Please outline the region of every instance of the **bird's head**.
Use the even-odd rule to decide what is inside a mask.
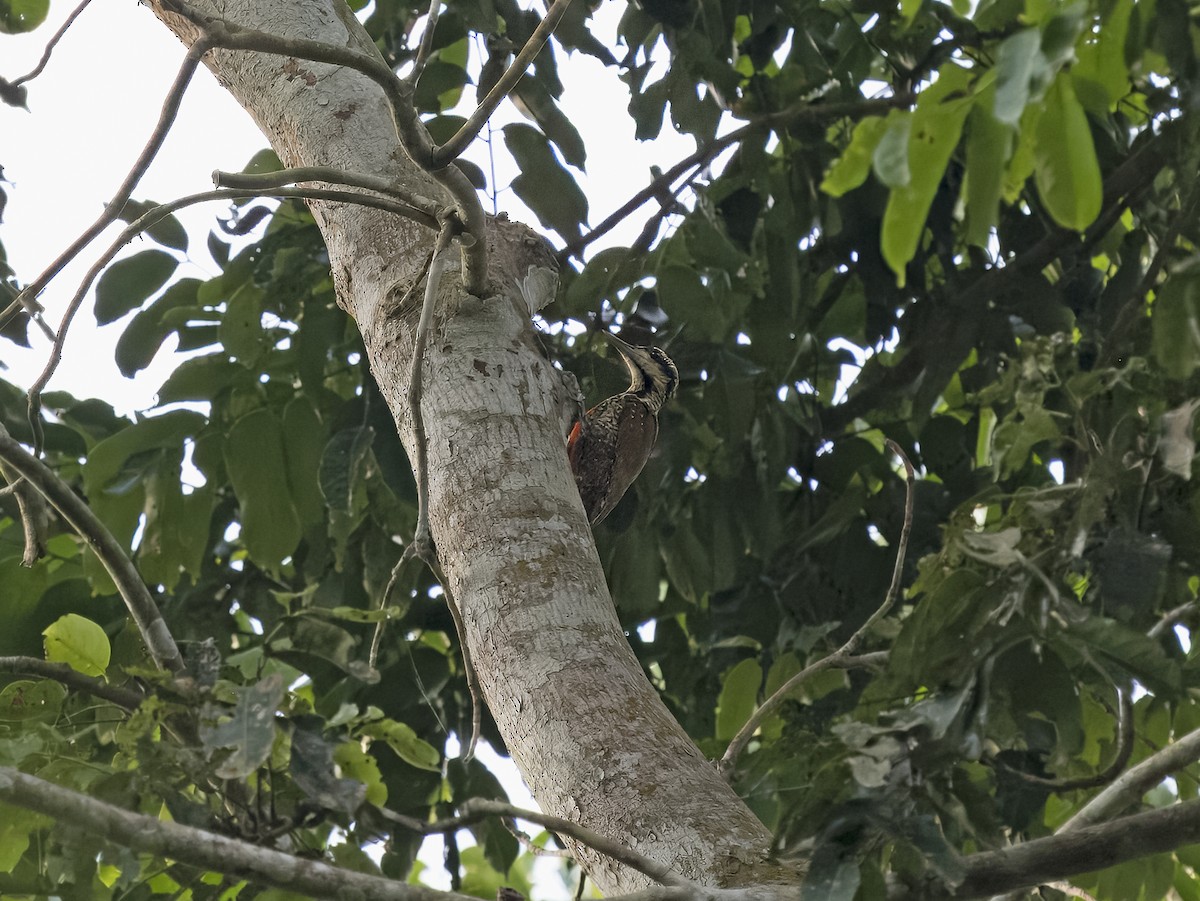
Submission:
[[[636,346],[628,344],[611,333],[605,332],[604,337],[621,355],[629,371],[631,383],[627,393],[633,393],[645,402],[655,415],[674,394],[678,386],[679,378],[677,367],[662,349],[656,347]]]

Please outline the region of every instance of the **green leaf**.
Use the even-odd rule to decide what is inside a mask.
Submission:
[[[356,492],[365,476],[365,468],[370,458],[370,452],[374,439],[374,430],[368,426],[342,430],[331,437],[322,454],[319,469],[319,484],[326,503],[330,509],[349,514],[354,509]]]
[[[17,34],[31,31],[38,27],[45,19],[49,10],[49,0],[0,0],[0,32],[8,34]]]
[[[967,224],[966,241],[985,248],[999,215],[999,202],[1003,186],[1005,169],[1013,148],[1015,129],[998,120],[991,112],[996,90],[992,88],[980,94],[970,114],[966,153],[967,168],[966,197]]]
[[[188,236],[186,230],[172,213],[160,219],[142,233],[166,247],[185,252],[188,247]],[[159,205],[149,201],[137,201],[129,200],[119,215],[120,220],[130,224]]]
[[[265,350],[265,338],[262,323],[263,290],[251,285],[242,285],[228,301],[220,322],[218,333],[220,340],[226,351],[248,367],[253,367]]]
[[[527,77],[519,81],[513,92],[523,105],[527,114],[537,122],[546,136],[557,146],[565,162],[582,171],[586,161],[586,147],[578,131],[541,82]]]
[[[747,721],[757,707],[759,691],[763,676],[762,667],[756,659],[750,658],[740,662],[726,672],[722,680],[722,688],[718,699],[715,737],[721,741],[730,741]]]
[[[98,323],[102,325],[116,320],[140,306],[151,296],[165,285],[178,266],[178,262],[172,255],[160,250],[147,250],[111,264],[100,277],[96,286],[95,316]]]
[[[1035,176],[1039,193],[1050,215],[1060,226],[1082,231],[1096,219],[1102,204],[1103,182],[1087,117],[1074,92],[1069,74],[1061,73],[1047,94],[1044,113],[1038,121]]]
[[[997,54],[995,98],[993,106],[993,115],[998,122],[1012,126],[1018,125],[1029,101],[1039,99],[1054,73],[1049,70],[1048,62],[1041,51],[1041,32],[1035,28],[1027,28],[1008,37],[1001,44]]]
[[[513,190],[534,212],[543,226],[554,229],[566,240],[572,240],[580,235],[580,226],[587,220],[588,202],[575,180],[562,166],[545,136],[532,127],[522,124],[512,124],[503,129],[506,146],[516,161],[521,173],[512,183]]]
[[[53,822],[49,817],[21,808],[0,804],[0,873],[11,873],[17,867],[29,846],[32,834],[44,828]]]
[[[413,729],[407,724],[388,718],[367,724],[363,729],[363,734],[383,739],[400,758],[414,767],[434,772],[440,772],[441,754],[437,749],[419,737]]]
[[[1064,633],[1068,639],[1084,640],[1090,648],[1099,652],[1100,659],[1112,660],[1154,693],[1170,697],[1176,696],[1181,689],[1182,677],[1178,664],[1168,658],[1159,642],[1136,630],[1114,620],[1098,616],[1092,616],[1070,626]]]
[[[224,458],[240,507],[241,537],[252,558],[262,566],[273,569],[294,551],[301,538],[300,522],[288,488],[283,428],[275,415],[267,409],[259,409],[242,417],[231,427],[224,446]]]
[[[886,127],[875,149],[872,159],[873,170],[882,183],[889,188],[900,188],[909,184],[912,178],[909,163],[909,142],[914,119],[913,113],[903,110],[893,110],[886,119]]]
[[[62,616],[43,631],[46,659],[50,661],[66,663],[78,672],[93,676],[102,676],[108,667],[111,651],[109,640],[103,629],[97,623],[73,613]]]
[[[954,64],[946,64],[939,71],[938,80],[920,96],[913,117],[908,149],[911,178],[907,185],[892,190],[883,218],[881,245],[885,260],[896,275],[898,285],[904,286],[905,268],[916,252],[930,207],[952,153],[957,145],[964,121],[972,105],[970,96],[963,96],[972,74]]]
[[[377,762],[356,742],[347,742],[337,746],[333,753],[333,759],[344,775],[361,783],[366,787],[366,801],[381,807],[387,803],[388,790],[383,781]]]
[[[840,197],[863,184],[871,170],[873,155],[887,128],[888,120],[882,117],[866,117],[855,126],[850,143],[829,169],[821,185],[821,190],[833,197]]]
[[[147,451],[180,448],[185,438],[196,436],[207,421],[203,415],[191,410],[174,410],[158,416],[146,418],[124,429],[93,447],[83,468],[85,486],[89,495],[106,490],[115,490],[113,484],[119,474],[123,472],[132,458]],[[138,468],[139,478],[142,471]]]
[[[1155,358],[1171,378],[1186,379],[1200,366],[1200,274],[1190,267],[1178,271],[1161,287],[1151,307],[1152,345]]]
[[[1115,109],[1117,104],[1131,89],[1128,67],[1125,60],[1126,42],[1134,6],[1133,0],[1117,0],[1103,21],[1100,28],[1086,33],[1082,46],[1078,50],[1078,58],[1071,71],[1077,93],[1083,103],[1095,114],[1103,114]]]
[[[0,691],[0,722],[22,722],[34,720],[48,722],[56,721],[68,691],[62,684],[47,679],[42,681],[18,680],[11,682]]]
[[[175,326],[163,320],[166,313],[174,309],[195,306],[199,279],[185,278],[174,283],[157,299],[135,315],[118,340],[115,352],[115,358],[122,375],[131,377],[149,365],[168,335],[175,330]]]
[[[236,705],[230,717],[218,723],[206,723],[201,725],[201,741],[209,754],[218,749],[230,748],[234,750],[222,763],[215,774],[226,779],[239,779],[248,776],[265,763],[270,754],[275,738],[275,723],[276,713],[285,693],[283,675],[274,673],[252,685],[239,690]],[[209,707],[208,716],[213,717],[215,710]]]

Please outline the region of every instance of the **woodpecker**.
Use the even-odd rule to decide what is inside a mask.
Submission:
[[[632,346],[605,331],[604,336],[621,356],[629,372],[631,383],[628,389],[591,407],[571,430],[567,444],[568,457],[585,510],[592,525],[599,523],[609,514],[641,471],[649,456],[658,434],[658,413],[675,392],[678,384],[678,371],[671,359],[660,348]]]

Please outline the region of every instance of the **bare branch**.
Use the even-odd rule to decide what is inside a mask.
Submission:
[[[432,51],[434,32],[439,18],[442,0],[430,0],[425,27],[412,70],[405,79],[414,88],[424,70]]]
[[[397,571],[410,556],[417,556],[427,564],[441,583],[447,605],[453,619],[463,656],[464,671],[472,706],[472,729],[463,760],[472,760],[481,733],[483,700],[478,678],[469,650],[462,616],[444,576],[431,538],[429,526],[429,478],[427,460],[427,438],[421,406],[423,391],[424,357],[433,323],[435,303],[445,265],[445,253],[454,235],[453,222],[445,220],[433,250],[426,278],[425,291],[415,338],[411,373],[407,398],[412,419],[415,446],[414,465],[418,491],[418,519],[413,539],[397,565]]]
[[[149,592],[126,552],[88,506],[55,474],[27,451],[0,425],[0,459],[38,491],[88,543],[112,578],[141,633],[153,658],[158,666],[173,673],[182,672],[185,668],[178,648]]]
[[[806,667],[788,680],[755,711],[731,741],[717,768],[727,774],[731,771],[738,757],[764,720],[773,713],[796,688],[815,674],[838,665],[855,652],[862,641],[880,619],[887,615],[898,597],[906,552],[912,525],[913,513],[915,473],[911,463],[901,447],[889,438],[885,442],[890,451],[901,459],[906,475],[906,495],[903,521],[892,579],[882,604],[850,638],[836,651]]]
[[[904,94],[889,98],[846,103],[815,105],[809,104],[759,118],[699,148],[656,178],[589,232],[568,245],[559,252],[560,261],[579,256],[585,248],[609,232],[646,203],[665,194],[674,194],[670,186],[691,169],[703,167],[724,150],[756,132],[762,132],[791,122],[804,121],[824,122],[845,118],[855,119],[885,113],[894,108],[910,105],[915,101],[912,95]]]
[[[1197,609],[1198,605],[1196,601],[1189,601],[1172,609],[1166,613],[1148,630],[1147,634],[1150,638],[1157,639],[1187,615]]]
[[[138,692],[110,684],[102,679],[92,677],[79,672],[65,664],[55,663],[33,657],[15,656],[13,657],[0,657],[0,672],[41,677],[54,680],[71,689],[86,692],[98,698],[109,701],[128,710],[135,710],[145,698]]]
[[[0,767],[0,800],[53,817],[79,829],[140,852],[167,857],[196,866],[253,880],[258,884],[322,898],[343,898],[350,894],[364,901],[474,901],[467,896],[354,872],[153,817],[133,813],[7,767]]]
[[[456,831],[491,817],[526,820],[560,835],[568,836],[581,844],[630,867],[664,886],[683,888],[696,888],[694,883],[662,864],[569,820],[514,806],[505,802],[476,798],[463,803],[460,816],[429,823],[422,822],[387,811],[382,811],[389,820],[420,834],[442,834]]]
[[[393,198],[408,209],[403,215],[434,230],[440,227],[438,218],[444,207],[429,199],[400,190],[392,180],[364,173],[349,172],[330,167],[296,167],[268,173],[254,174],[213,171],[214,187],[244,189],[260,194],[270,194],[272,189],[307,182],[320,182],[340,187],[357,187]]]
[[[1093,798],[1059,829],[1059,833],[1073,831],[1099,823],[1124,810],[1136,802],[1148,791],[1172,773],[1200,759],[1200,728],[1191,732],[1147,758],[1126,772]]]
[[[372,55],[351,48],[300,38],[288,38],[253,29],[198,11],[182,0],[164,0],[163,6],[187,18],[205,30],[205,35],[197,41],[207,41],[208,47],[273,54],[346,67],[368,77],[384,90],[399,141],[412,161],[439,182],[453,201],[465,235],[460,238],[464,285],[470,293],[481,297],[486,290],[487,260],[484,213],[474,188],[457,166],[434,166],[435,147],[412,102],[412,87],[397,77],[378,54]]]
[[[512,63],[462,126],[448,141],[436,149],[432,158],[432,165],[436,168],[447,166],[460,155],[475,138],[498,106],[517,84],[560,22],[572,0],[555,0],[544,17]]]
[[[76,8],[72,10],[63,24],[47,43],[42,56],[35,68],[30,72],[13,80],[11,84],[17,87],[39,76],[47,65],[57,43],[63,38],[74,22],[92,0],[83,0]]]

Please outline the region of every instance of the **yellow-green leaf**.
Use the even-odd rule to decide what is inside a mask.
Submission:
[[[946,64],[939,71],[937,81],[920,96],[914,113],[908,145],[908,155],[911,177],[907,185],[892,190],[883,220],[881,242],[884,258],[897,277],[898,284],[903,286],[906,265],[914,256],[922,234],[929,209],[950,157],[958,143],[964,121],[973,103],[966,93],[972,73],[953,64]]]
[[[1038,123],[1035,178],[1039,193],[1048,212],[1059,225],[1079,231],[1083,230],[1095,220],[1101,209],[1103,186],[1099,165],[1086,115],[1075,94],[1069,74],[1062,72],[1047,93],[1044,112]]]
[[[111,651],[109,640],[103,629],[96,623],[77,614],[66,614],[47,627],[43,632],[46,657],[48,661],[65,663],[80,672],[93,676],[103,675],[109,663]]]
[[[727,671],[724,677],[716,714],[716,738],[725,742],[730,740],[746,722],[756,709],[759,689],[762,683],[763,674],[761,666],[756,659],[751,658],[742,661]]]
[[[863,184],[871,168],[873,154],[886,129],[887,120],[882,117],[868,117],[859,122],[854,129],[850,143],[828,171],[821,185],[821,190],[833,197],[839,197]]]
[[[996,88],[992,87],[978,97],[970,115],[966,152],[967,169],[965,190],[967,219],[966,240],[978,246],[985,246],[991,231],[998,218],[999,202],[1004,180],[1005,168],[1013,147],[1014,130],[996,119],[991,110]]]

